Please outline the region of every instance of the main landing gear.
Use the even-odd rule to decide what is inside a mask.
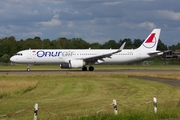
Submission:
[[[83,66],[82,69],[82,71],[87,71],[87,67],[85,66]],[[89,68],[89,71],[93,71],[94,69],[93,65],[92,67],[91,65]]]
[[[87,67],[85,66],[83,66],[82,69],[82,71],[87,71]]]

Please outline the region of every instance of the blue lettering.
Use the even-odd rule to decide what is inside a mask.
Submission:
[[[45,52],[45,56],[47,56],[47,55],[51,56],[51,52],[47,51],[49,52]]]
[[[63,52],[58,52],[57,56],[61,56],[59,55]]]
[[[40,58],[44,56],[44,51],[38,51],[37,53],[37,57],[41,57]]]
[[[56,57],[58,52],[53,53],[55,52],[53,52],[51,53],[52,57]]]
[[[56,51],[57,52],[46,51],[48,52],[42,51],[38,51],[37,53],[37,57],[41,58],[42,57],[57,57],[61,56],[61,53],[63,52],[58,51],[60,52]],[[63,57],[63,54],[62,55]]]

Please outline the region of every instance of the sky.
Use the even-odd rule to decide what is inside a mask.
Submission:
[[[56,39],[60,37],[64,37],[68,39],[75,38],[81,38],[86,41],[90,43],[98,42],[102,44],[110,40],[114,40],[118,42],[121,39],[129,38],[133,40],[136,39],[140,39],[144,40],[154,28],[161,28],[161,32],[160,37],[163,43],[169,46],[174,44],[175,46],[180,40],[180,0],[2,0],[0,6],[0,38],[8,37],[13,36],[18,40],[22,39],[33,38],[37,36],[43,39],[49,38],[48,39],[52,40]]]

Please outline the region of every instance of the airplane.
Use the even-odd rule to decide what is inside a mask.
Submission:
[[[162,52],[157,50],[157,47],[161,29],[154,29],[144,41],[139,48],[135,49],[124,49],[125,43],[126,42],[123,43],[119,49],[67,49],[33,49],[23,50],[19,52],[10,58],[10,61],[14,63],[27,64],[27,71],[30,71],[30,64],[60,64],[61,69],[62,68],[82,68],[82,71],[87,71],[87,69],[86,65],[90,65],[88,69],[89,71],[93,71],[94,69],[93,64],[115,64],[130,63],[140,61],[157,56],[161,55],[164,53]]]

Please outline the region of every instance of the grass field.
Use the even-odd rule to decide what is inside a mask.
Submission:
[[[113,120],[117,119],[128,120],[139,120],[170,119],[175,118],[180,119],[180,89],[175,87],[160,83],[149,81],[137,80],[139,79],[128,77],[133,75],[138,76],[140,75],[145,76],[157,77],[174,78],[180,81],[180,73],[136,73],[105,73],[83,72],[79,73],[75,72],[67,72],[69,73],[49,74],[35,74],[27,75],[20,74],[16,75],[0,74],[0,115],[6,115],[6,117],[2,117],[2,119],[9,120],[13,119],[28,120],[33,120],[33,107],[36,102],[39,106],[38,119],[43,120],[49,119],[50,120],[68,119],[89,120],[106,120],[104,119]],[[27,66],[21,65],[15,65],[11,66],[5,66],[10,68],[1,67],[1,70],[9,70],[16,69],[21,70]],[[117,100],[119,114],[114,116],[113,111],[113,106],[109,104],[111,104],[113,99]],[[153,105],[152,100],[155,96],[158,100],[158,110],[157,114],[154,114],[153,109]],[[32,66],[32,70],[51,69],[57,66],[52,65],[50,66]],[[139,66],[124,66],[124,69],[144,69]],[[159,67],[160,69],[178,69],[178,66],[170,66],[166,68]],[[119,69],[120,66],[114,66],[109,66],[109,69]],[[108,67],[101,66],[97,66],[96,69],[107,69]],[[149,69],[156,69],[159,68],[151,65]],[[151,101],[148,105],[144,103]]]
[[[139,64],[125,65],[106,65],[100,64],[102,65],[93,65],[96,71],[97,70],[130,70],[134,69],[143,70],[180,70],[180,65],[162,65],[164,64],[156,65],[143,65]],[[68,70],[66,69],[61,69],[59,65],[55,64],[57,65],[31,65],[31,70]],[[14,65],[10,65],[6,66],[0,65],[0,70],[26,70],[27,66],[26,64],[12,64]],[[77,68],[75,69],[69,69],[72,70],[81,70],[81,68]]]

